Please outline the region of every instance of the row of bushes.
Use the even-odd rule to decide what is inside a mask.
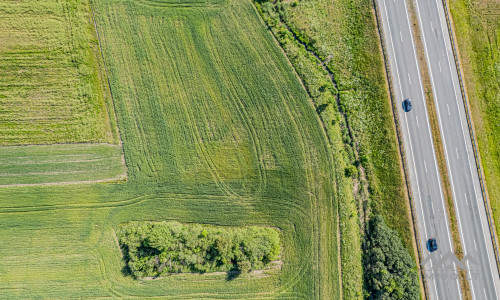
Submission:
[[[119,227],[117,233],[121,248],[130,273],[134,278],[151,277],[157,277],[171,273],[192,272],[200,273],[222,271],[233,271],[248,272],[252,270],[264,268],[269,262],[276,260],[280,252],[280,239],[278,230],[272,228],[252,227],[237,228],[225,227],[217,227],[205,225],[183,224],[175,222],[132,222]]]
[[[356,111],[351,104],[359,100],[352,98],[376,94],[381,91],[362,81],[368,79],[357,73],[344,78],[344,90],[340,92],[329,77],[332,72],[337,77],[335,61],[326,59],[330,55],[319,50],[321,43],[307,36],[305,32],[296,28],[290,17],[288,10],[295,6],[280,2],[273,2],[262,0],[254,0],[257,9],[287,55],[298,74],[315,105],[317,112],[321,118],[335,152],[336,162],[344,166],[343,170],[337,168],[337,172],[341,171],[345,177],[359,177],[358,167],[361,163],[368,174],[370,196],[377,194],[370,159],[366,152],[361,151],[356,159],[355,146],[341,112],[349,119],[354,122],[355,132],[370,136],[355,119],[373,113]],[[347,203],[351,198],[344,194],[339,200],[339,212],[340,216],[343,295],[345,299],[417,299],[419,295],[419,286],[415,262],[403,244],[398,234],[387,226],[380,215],[373,216],[366,228],[365,245],[362,256],[360,240],[354,241],[349,239],[360,238],[358,224],[351,219],[356,217],[356,207]],[[356,40],[351,43],[360,43],[358,35],[362,34],[363,28],[358,26],[349,29],[351,37]],[[357,85],[348,84],[347,78],[351,78],[359,76],[363,79],[353,80]],[[345,180],[337,178],[338,189],[344,188]],[[390,165],[390,172],[397,174],[398,169]],[[317,2],[309,1],[307,5],[321,5]],[[364,143],[360,149],[374,145]],[[388,160],[396,158],[398,156],[389,156]],[[376,148],[377,152],[386,150]],[[357,15],[356,20],[362,19]],[[384,127],[381,132],[386,132]]]
[[[371,299],[419,299],[420,295],[420,289],[418,280],[417,269],[414,261],[402,244],[401,240],[396,232],[390,229],[385,223],[381,215],[376,215],[369,222],[366,239],[364,259],[364,271],[366,298]]]

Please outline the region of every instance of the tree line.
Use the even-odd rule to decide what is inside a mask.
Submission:
[[[189,272],[200,273],[222,271],[239,271],[243,273],[263,268],[270,262],[277,259],[280,253],[280,237],[278,229],[261,227],[219,227],[196,224],[182,224],[175,222],[132,222],[120,226],[117,231],[120,246],[122,250],[128,272],[135,278],[156,277],[174,273]]]

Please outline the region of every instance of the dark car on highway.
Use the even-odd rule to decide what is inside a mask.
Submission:
[[[438,246],[437,247],[437,242],[435,238],[430,238],[427,242],[427,249],[431,252],[433,252],[437,250]]]
[[[408,98],[403,101],[403,108],[405,112],[407,112],[411,111],[412,107],[411,99],[409,98]]]

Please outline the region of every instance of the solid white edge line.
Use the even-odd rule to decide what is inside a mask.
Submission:
[[[445,210],[444,197],[442,193],[441,180],[438,181],[440,192],[441,200],[443,207],[443,211],[444,217],[447,227],[447,233],[450,247],[453,251],[453,248],[449,231],[449,226]],[[413,37],[409,21],[408,10],[406,0],[404,0],[405,8],[405,12],[407,16],[407,24],[410,31],[410,36],[413,48],[414,56],[418,71],[419,75],[421,74],[419,68]],[[420,13],[417,1],[414,2],[417,3],[417,7],[419,22],[420,27],[422,31],[422,35],[424,36],[424,34],[422,26],[422,22],[420,17]],[[463,298],[461,291],[458,276],[456,281],[457,287],[461,300]],[[432,148],[435,149],[430,128],[428,125],[428,129],[431,142]],[[419,80],[422,94],[425,100],[425,96],[421,79],[421,76],[419,76]],[[433,150],[433,156],[435,164],[437,174],[439,175],[437,164],[437,159]],[[428,118],[428,114],[426,104],[424,107],[426,114],[427,124],[431,124]],[[427,51],[427,49],[425,41],[425,37],[423,37],[425,50]],[[454,264],[456,270],[458,271],[456,264]],[[431,76],[431,83],[432,81],[432,74]],[[434,91],[434,85],[433,88]],[[460,222],[459,225],[460,228]]]
[[[397,79],[400,90],[401,96],[402,98],[402,93],[401,82],[399,72],[397,65],[397,58],[396,58],[392,34],[389,23],[387,26],[390,38],[389,40],[391,43],[394,60],[397,75]],[[418,198],[420,203],[421,209],[423,227],[425,236],[427,236],[427,232],[425,220],[424,213],[419,185],[418,181],[418,177],[415,173],[415,178],[416,182]],[[408,133],[408,137],[411,155],[415,172],[416,170],[416,166],[414,158],[413,153],[412,143],[410,134],[406,114],[405,117],[405,121],[406,129]],[[436,299],[440,299],[437,293],[436,280],[435,276],[432,281],[435,287]],[[380,0],[383,4],[387,20],[389,20],[385,2],[384,0]],[[424,242],[424,250],[425,248],[425,237],[423,241],[419,241],[420,243]],[[431,269],[432,267],[432,261],[430,261]]]
[[[472,172],[471,160],[470,159],[468,145],[466,140],[463,126],[464,126],[463,120],[460,111],[456,85],[455,84],[455,79],[453,75],[449,54],[446,47],[447,45],[444,38],[446,35],[443,28],[442,24],[443,24],[442,16],[439,12],[439,8],[436,0],[435,3],[438,10],[438,14],[440,21],[440,25],[442,30],[443,38],[443,42],[445,46],[445,51],[447,56],[449,69],[454,91],[457,108],[459,115],[460,122],[462,126],[462,134],[468,162],[470,174],[473,182],[472,183],[474,191],[476,197],[475,197],[479,214],[481,225],[483,232],[491,233],[488,227],[486,232],[484,226],[484,221],[479,210],[480,210],[481,206],[479,203],[477,191],[475,178]],[[488,262],[489,269],[492,276],[494,290],[496,298],[498,300],[498,295],[494,278],[496,278],[492,268]],[[487,238],[483,236],[487,254],[489,262],[491,261],[490,252],[486,240]],[[469,135],[469,139],[472,147],[472,139]],[[458,77],[458,70],[455,71]],[[452,39],[448,36],[448,40]],[[485,211],[488,208],[484,207]],[[464,114],[465,112],[465,106],[464,108]],[[480,197],[482,198],[482,194]],[[450,46],[451,48],[451,41]]]

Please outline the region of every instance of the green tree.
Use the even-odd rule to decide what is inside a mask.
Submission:
[[[367,234],[366,249],[364,260],[365,270],[365,286],[367,294],[367,299],[419,299],[419,286],[416,265],[409,253],[403,246],[398,234],[387,226],[381,216],[377,215],[370,220]]]

